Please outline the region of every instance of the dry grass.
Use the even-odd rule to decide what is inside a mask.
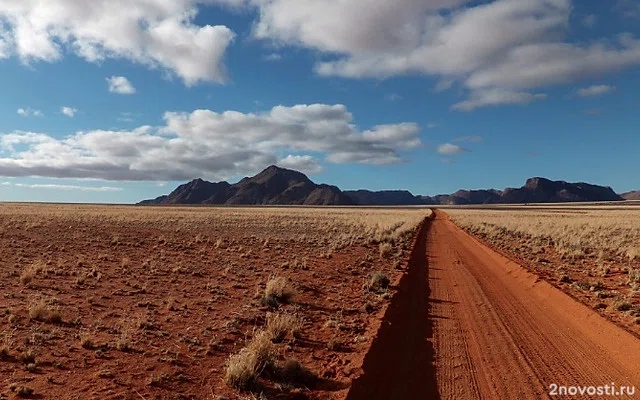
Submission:
[[[62,314],[56,309],[50,307],[47,303],[43,301],[39,301],[34,303],[30,305],[29,310],[29,317],[33,320],[44,322],[53,323],[60,323],[63,321]]]
[[[247,345],[236,354],[231,356],[228,360],[225,375],[225,380],[228,385],[237,389],[242,390],[248,389],[255,386],[258,378],[266,369],[271,368],[275,365],[276,354],[269,333],[260,330]]]
[[[379,247],[380,257],[383,258],[387,258],[391,255],[393,248],[391,244],[386,242],[384,243],[380,243]]]
[[[276,307],[280,304],[285,304],[290,303],[293,299],[295,294],[295,290],[291,281],[285,277],[278,276],[269,279],[266,285],[264,293],[263,302],[272,307]]]
[[[121,371],[123,381],[136,374],[140,357],[144,357],[157,367],[154,374],[180,369],[190,376],[211,376],[211,382],[226,378],[232,387],[248,387],[257,380],[278,380],[286,356],[294,356],[313,369],[322,370],[312,355],[324,358],[328,353],[324,346],[309,347],[307,342],[325,344],[324,309],[353,310],[353,321],[339,321],[346,329],[334,329],[335,343],[344,343],[344,349],[350,349],[353,328],[364,337],[372,327],[366,315],[352,306],[363,304],[366,297],[377,297],[361,290],[364,278],[376,270],[384,271],[395,280],[394,260],[406,256],[412,233],[429,211],[425,209],[290,208],[276,207],[158,207],[4,204],[0,208],[0,232],[3,240],[2,257],[7,269],[1,276],[11,296],[5,296],[5,307],[16,311],[5,316],[5,327],[12,330],[17,346],[8,349],[10,360],[17,360],[24,348],[35,350],[44,361],[15,365],[21,375],[32,376],[23,370],[32,364],[48,375],[51,365],[67,369],[74,388],[51,387],[52,394],[68,390],[78,395],[78,384],[88,375],[92,380],[98,368]],[[268,298],[279,312],[264,321],[265,334],[259,334],[240,351],[238,346],[263,318],[266,309],[258,304],[260,298]],[[194,390],[198,399],[209,396],[196,381],[185,383],[176,376],[162,390],[172,389],[174,394]],[[150,317],[158,328],[124,327],[117,321],[139,319]],[[379,247],[391,249],[388,259],[378,259]],[[94,368],[82,362],[88,356],[99,361]],[[231,387],[224,387],[219,394],[234,398]],[[337,361],[350,356],[349,352],[331,354]],[[304,319],[304,340],[292,340],[302,329]],[[143,385],[151,372],[131,385]],[[54,326],[35,321],[65,322]],[[214,350],[203,355],[209,342]],[[24,287],[18,277],[28,275]],[[172,394],[158,390],[158,396],[165,397]],[[229,360],[229,369],[218,368]],[[47,375],[35,377],[43,383]],[[32,267],[43,265],[42,273]],[[282,385],[285,391],[293,390],[286,384]],[[83,336],[87,332],[96,342]],[[259,294],[252,299],[256,286]]]
[[[388,288],[390,284],[390,279],[384,272],[378,271],[373,274],[365,285],[365,289],[372,292],[377,293],[384,293]]]
[[[446,211],[456,223],[474,233],[484,235],[489,238],[509,234],[518,236],[530,241],[533,246],[551,244],[557,251],[570,259],[581,258],[588,254],[598,254],[605,258],[612,256],[621,257],[631,262],[635,260],[640,253],[640,210],[606,210],[600,209],[573,211],[569,208],[562,210],[537,210],[533,211],[523,210],[477,210],[451,209]]]
[[[296,359],[292,358],[287,358],[280,368],[279,373],[281,380],[286,383],[295,386],[311,387],[317,381],[317,377],[314,373],[304,366]]]
[[[301,322],[293,315],[289,314],[275,313],[268,313],[267,318],[266,331],[273,342],[282,342],[287,336],[293,339],[299,337],[302,326]]]

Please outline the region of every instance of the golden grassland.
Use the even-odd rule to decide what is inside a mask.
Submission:
[[[342,246],[359,243],[384,242],[391,242],[413,232],[419,223],[427,216],[431,215],[431,210],[425,208],[403,209],[381,208],[343,208],[233,207],[149,207],[54,204],[38,205],[15,203],[0,204],[0,227],[9,230],[13,227],[32,229],[45,225],[69,220],[75,222],[89,221],[94,223],[97,217],[107,225],[117,226],[124,224],[133,225],[143,223],[147,226],[164,230],[170,228],[178,234],[182,230],[200,226],[213,230],[224,232],[225,228],[245,231],[247,236],[267,237],[271,236],[302,241],[322,238],[331,241],[333,245]]]
[[[502,211],[488,210],[472,210],[452,209],[447,211],[456,223],[476,233],[480,233],[490,237],[507,232],[551,244],[561,254],[577,257],[595,253],[602,256],[611,253],[628,258],[629,261],[640,260],[640,210],[617,210],[595,209],[578,211],[567,207],[565,211],[551,210],[538,210],[534,211],[520,210],[506,210]]]
[[[519,209],[448,209],[447,212],[457,225],[521,260],[538,275],[557,285],[567,292],[635,332],[640,333],[640,236],[640,209],[630,207],[610,209],[605,207],[585,208],[566,207],[562,208],[540,208],[535,210]]]
[[[0,203],[0,285],[7,289],[0,310],[0,369],[11,374],[0,378],[0,383],[18,394],[23,389],[47,394],[59,387],[51,383],[64,380],[80,391],[95,387],[97,378],[105,390],[120,391],[115,379],[132,380],[131,387],[146,396],[179,390],[194,391],[196,398],[209,398],[210,389],[250,389],[267,378],[288,387],[306,386],[313,379],[309,367],[316,373],[324,371],[312,358],[324,352],[329,357],[356,358],[365,346],[373,335],[370,315],[381,310],[391,295],[390,281],[403,272],[399,267],[408,254],[412,235],[421,221],[432,213],[430,209],[262,207],[160,207]],[[140,363],[147,363],[148,373],[126,375]],[[312,352],[299,344],[300,340],[319,344]],[[102,360],[88,367],[82,361],[87,357]],[[200,386],[183,380],[184,376],[197,377]],[[217,374],[209,373],[212,364],[219,368]],[[297,359],[289,358],[294,348]]]

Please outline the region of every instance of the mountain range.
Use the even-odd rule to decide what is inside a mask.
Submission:
[[[455,205],[578,202],[613,201],[640,199],[640,191],[618,195],[609,187],[599,186],[586,183],[569,183],[562,181],[553,181],[538,177],[528,179],[523,187],[517,188],[478,190],[460,190],[452,194],[429,196],[413,195],[410,191],[400,190],[370,191],[366,190],[341,190],[335,186],[314,183],[305,175],[297,171],[282,168],[272,165],[253,177],[246,177],[234,184],[223,181],[215,183],[197,179],[179,186],[169,194],[137,203],[144,205],[198,204],[221,205],[385,205],[389,206],[408,205]]]

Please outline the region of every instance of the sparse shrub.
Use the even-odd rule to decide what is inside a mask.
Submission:
[[[376,293],[381,293],[387,290],[390,284],[390,279],[384,272],[378,271],[373,274],[370,279],[365,286],[367,290]]]
[[[339,340],[334,337],[332,337],[326,344],[327,349],[331,351],[335,351],[339,349],[341,346]]]
[[[29,364],[35,364],[36,360],[36,356],[35,354],[31,349],[20,354],[19,359],[20,362],[26,365]]]
[[[25,286],[32,282],[35,276],[35,271],[30,267],[23,270],[20,276],[20,282]]]
[[[566,274],[561,274],[559,278],[559,282],[564,283],[571,283],[572,281],[570,277]]]
[[[160,387],[171,380],[171,378],[168,374],[164,373],[160,373],[162,374],[155,374],[150,377],[147,383],[150,386],[156,387]]]
[[[21,385],[13,387],[14,394],[15,392],[18,397],[24,398],[28,398],[33,396],[34,392],[35,391],[31,388],[26,386]]]
[[[285,339],[288,335],[293,338],[299,337],[301,326],[300,322],[294,315],[288,314],[267,313],[267,321],[266,330],[269,334],[273,342],[279,342]]]
[[[50,309],[44,301],[32,304],[29,309],[29,315],[31,319],[36,320],[43,322],[54,323],[61,323],[63,319],[61,314],[58,310],[54,310]]]
[[[281,303],[285,304],[291,302],[295,294],[295,291],[291,282],[288,278],[282,277],[274,277],[267,282],[263,298],[263,302],[268,305],[275,308]]]
[[[625,311],[629,311],[632,307],[631,303],[626,299],[624,298],[619,298],[615,300],[614,300],[612,304],[612,306],[615,310],[623,312]]]
[[[308,387],[313,385],[316,382],[317,378],[315,374],[307,368],[302,365],[298,360],[289,357],[282,365],[279,372],[280,378],[286,383],[296,386],[304,386]]]
[[[36,364],[34,363],[30,363],[25,366],[25,370],[32,373],[36,372],[37,368]]]
[[[390,243],[384,242],[386,243],[380,243],[379,247],[380,255],[381,258],[387,258],[391,255],[392,251],[392,246]]]
[[[86,336],[82,336],[80,340],[81,346],[86,349],[91,350],[95,348],[95,344],[90,337]]]
[[[127,336],[123,335],[117,339],[116,344],[116,349],[123,352],[128,352],[126,353],[133,351],[133,346]]]
[[[11,346],[11,344],[7,336],[5,338],[2,344],[0,344],[0,360],[8,360],[11,356],[10,352]]]
[[[640,269],[630,269],[629,272],[628,282],[629,284],[640,283]]]
[[[270,336],[267,332],[259,331],[245,348],[241,349],[239,353],[233,355],[228,359],[225,374],[225,380],[228,385],[240,390],[248,389],[254,386],[257,382],[258,377],[267,369],[273,368],[275,361],[275,351]]]
[[[368,301],[366,301],[363,308],[366,313],[371,313],[376,310],[374,304]]]
[[[610,273],[610,267],[605,265],[602,265],[598,270],[599,275],[605,277]]]

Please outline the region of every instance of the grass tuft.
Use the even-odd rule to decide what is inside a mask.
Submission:
[[[289,314],[267,313],[267,320],[266,331],[270,336],[272,341],[277,343],[283,341],[288,336],[295,338],[299,337],[301,329],[301,322],[293,315]]]
[[[365,286],[366,290],[376,293],[382,293],[386,291],[389,287],[390,283],[390,279],[384,272],[378,271],[373,274],[370,279]]]
[[[263,298],[263,303],[277,309],[279,304],[286,304],[292,302],[293,298],[295,294],[295,290],[291,282],[288,278],[278,276],[272,278],[267,282]]]
[[[267,369],[271,369],[275,366],[276,353],[269,334],[263,331],[259,331],[249,343],[238,353],[232,356],[228,359],[225,374],[225,382],[230,386],[239,390],[245,390],[250,389],[256,386],[258,377]]]

